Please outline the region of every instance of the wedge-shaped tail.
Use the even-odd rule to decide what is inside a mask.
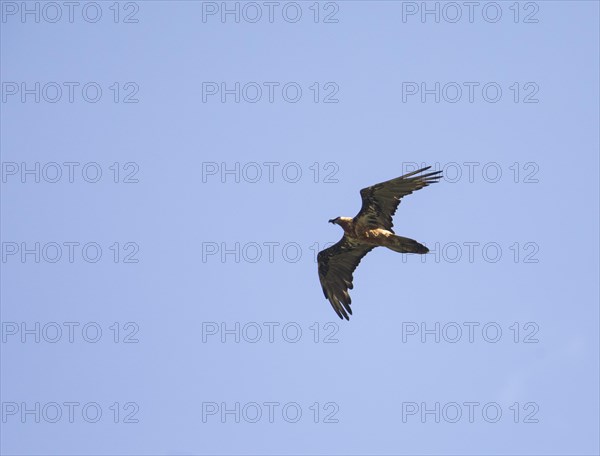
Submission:
[[[406,253],[425,254],[429,252],[428,248],[416,241],[412,239],[400,236],[395,235],[388,238],[385,246],[394,251],[401,253]]]

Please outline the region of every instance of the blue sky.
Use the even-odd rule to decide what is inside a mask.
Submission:
[[[318,2],[235,3],[207,2],[153,2],[64,3],[2,2],[1,43],[1,356],[2,453],[7,454],[589,454],[599,453],[598,172],[598,4],[594,2],[480,2],[471,9],[462,2]],[[360,208],[359,189],[409,172],[423,163],[445,171],[445,180],[404,198],[395,218],[396,232],[428,245],[433,252],[423,258],[376,248],[355,271],[352,321],[340,321],[324,298],[318,280],[315,253],[342,235],[327,219],[355,215]]]

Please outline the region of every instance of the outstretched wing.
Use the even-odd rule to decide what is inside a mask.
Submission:
[[[352,313],[350,306],[351,300],[347,289],[353,289],[353,273],[363,257],[375,247],[372,246],[354,243],[344,235],[340,241],[332,246],[319,252],[317,257],[319,277],[325,297],[329,300],[333,308],[340,318],[345,318],[349,321],[349,317]]]
[[[396,211],[402,197],[438,181],[442,177],[441,171],[437,171],[419,175],[417,175],[431,168],[429,166],[421,169],[387,181],[362,189],[360,192],[362,200],[362,205],[361,209],[354,219],[355,223],[362,229],[383,228],[391,231],[393,225],[392,218]]]

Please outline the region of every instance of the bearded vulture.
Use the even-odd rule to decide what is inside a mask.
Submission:
[[[420,174],[432,167],[426,167],[396,178],[360,190],[363,206],[355,217],[339,217],[329,220],[330,223],[340,225],[344,231],[342,239],[334,245],[319,252],[317,257],[319,278],[326,299],[328,299],[338,316],[347,320],[352,313],[350,305],[352,301],[347,290],[353,288],[353,273],[363,257],[375,247],[382,246],[401,253],[425,254],[429,251],[426,247],[414,240],[396,235],[392,229],[393,225],[392,218],[396,211],[402,197],[438,181],[442,178],[441,171]]]

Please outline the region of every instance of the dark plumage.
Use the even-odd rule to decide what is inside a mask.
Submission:
[[[351,299],[348,290],[353,288],[353,273],[363,257],[377,246],[383,246],[398,252],[424,254],[429,251],[426,247],[414,240],[396,235],[392,229],[393,225],[392,218],[400,204],[401,198],[432,183],[438,182],[442,176],[440,171],[421,174],[431,168],[427,167],[361,190],[362,208],[354,218],[338,217],[328,222],[340,225],[344,230],[344,235],[338,243],[320,252],[317,257],[319,277],[324,293],[339,317],[349,320]]]

